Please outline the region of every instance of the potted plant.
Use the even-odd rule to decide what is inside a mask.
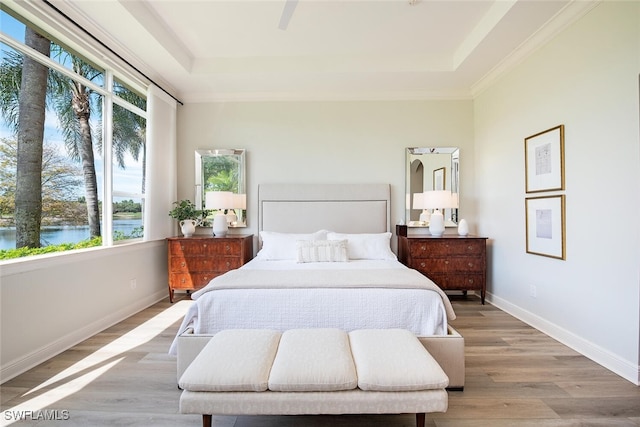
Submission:
[[[195,227],[201,224],[202,220],[208,213],[208,211],[196,209],[195,204],[189,200],[185,199],[186,200],[177,201],[173,203],[174,207],[169,212],[169,216],[177,220],[180,225],[182,233],[185,237],[191,237],[195,232]]]

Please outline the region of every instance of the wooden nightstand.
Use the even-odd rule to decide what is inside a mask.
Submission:
[[[422,236],[407,236],[407,226],[397,225],[396,230],[398,241],[398,258],[403,264],[420,272],[431,279],[444,290],[459,290],[465,292],[469,290],[480,291],[482,305],[485,301],[486,285],[486,237],[447,235],[436,237],[428,235]]]
[[[208,284],[210,280],[230,270],[238,268],[253,258],[253,235],[228,235],[224,237],[202,236],[167,238],[168,248],[168,281],[170,302],[173,302],[174,290],[177,289],[190,291],[197,290]]]

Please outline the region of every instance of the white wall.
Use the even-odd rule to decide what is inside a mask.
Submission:
[[[57,255],[46,255],[3,263],[0,273],[1,342],[0,357],[1,364],[0,378],[3,382],[40,363],[158,301],[168,296],[166,243],[161,241],[128,244],[107,248],[98,248]],[[130,282],[135,279],[135,288]]]
[[[257,233],[257,186],[262,183],[292,182],[315,183],[360,183],[367,182],[390,183],[392,187],[392,224],[404,218],[405,164],[405,148],[412,146],[460,146],[462,209],[467,209],[464,205],[464,196],[473,194],[473,113],[471,100],[456,101],[320,102],[272,102],[189,104],[178,108],[178,198],[194,198],[194,150],[198,148],[247,148],[248,227],[244,232]],[[473,215],[469,207],[469,218]]]
[[[547,332],[637,384],[639,380],[640,235],[638,221],[640,214],[639,76],[640,68],[640,2],[604,2],[475,99],[475,137],[478,220],[480,233],[492,239],[490,263],[489,300]],[[566,262],[525,253],[525,215],[524,138],[559,124],[565,124],[566,232]],[[536,288],[536,297],[529,296],[532,285]]]

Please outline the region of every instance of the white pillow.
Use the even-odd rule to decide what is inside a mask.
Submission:
[[[320,262],[348,262],[347,245],[347,240],[320,240],[308,241],[302,240],[297,242],[297,263]]]
[[[380,233],[371,233],[347,234],[330,232],[326,235],[328,240],[347,240],[348,255],[350,259],[392,260],[398,259],[391,250],[390,241],[392,235],[390,232]]]
[[[327,230],[321,230],[314,233],[305,234],[272,232],[266,231],[261,231],[260,235],[262,242],[262,247],[255,258],[266,260],[295,260],[297,252],[296,246],[296,242],[303,240],[309,241],[314,240],[326,240]]]

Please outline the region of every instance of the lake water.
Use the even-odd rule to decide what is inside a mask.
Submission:
[[[64,243],[77,243],[89,238],[89,225],[83,226],[53,226],[43,227],[41,231],[41,238],[42,246],[54,245]],[[130,235],[134,229],[142,227],[142,219],[125,219],[121,220],[113,220],[113,230],[122,232],[126,235]],[[14,228],[0,227],[0,249],[15,249],[16,232]]]

